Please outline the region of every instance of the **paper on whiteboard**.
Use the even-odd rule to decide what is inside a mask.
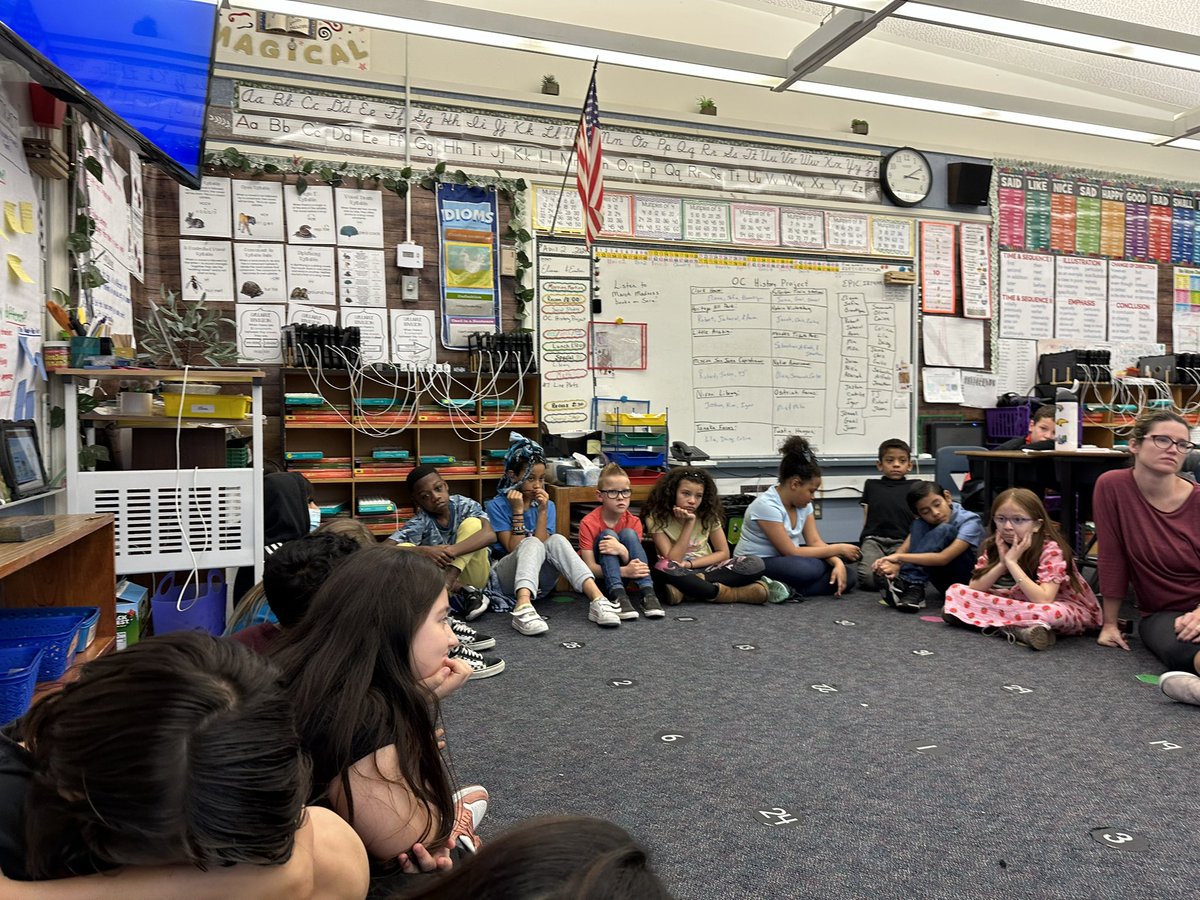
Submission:
[[[947,368],[925,367],[921,369],[924,400],[928,403],[951,403],[962,404],[963,398],[962,371],[956,368]]]
[[[995,374],[983,372],[966,372],[962,374],[963,406],[985,409],[995,407],[998,397],[997,387],[998,379]]]
[[[937,316],[924,316],[922,320],[923,341],[925,362],[930,365],[969,368],[984,368],[984,321]]]

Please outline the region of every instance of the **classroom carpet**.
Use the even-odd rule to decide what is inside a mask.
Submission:
[[[588,622],[582,599],[539,603],[551,629],[539,638],[518,635],[504,615],[489,613],[473,624],[496,637],[507,670],[495,677],[471,682],[443,705],[453,767],[460,782],[485,784],[492,800],[480,832],[485,839],[530,816],[575,813],[612,819],[647,847],[654,867],[677,898],[1195,898],[1200,892],[1196,754],[1200,709],[1175,704],[1136,676],[1161,673],[1163,667],[1136,642],[1131,652],[1098,647],[1093,636],[1063,639],[1045,652],[881,607],[876,594],[859,593],[766,607],[690,603],[668,608],[665,620],[638,619],[606,630]]]

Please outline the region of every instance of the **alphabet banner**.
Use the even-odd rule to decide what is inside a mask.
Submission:
[[[441,264],[442,324],[442,345],[448,349],[467,349],[469,335],[475,332],[493,332],[498,329],[500,310],[498,259],[498,211],[495,191],[452,184],[438,184],[437,207]]]

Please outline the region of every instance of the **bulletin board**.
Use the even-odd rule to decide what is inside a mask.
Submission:
[[[652,411],[666,410],[671,439],[696,445],[716,459],[742,459],[772,457],[786,435],[804,434],[822,455],[873,456],[879,443],[889,437],[911,438],[913,317],[910,285],[884,285],[884,273],[899,266],[881,261],[802,257],[745,250],[680,250],[665,246],[596,244],[591,259],[583,245],[543,239],[538,254],[543,419],[553,433],[590,429],[590,397],[600,396],[650,400]],[[645,370],[588,370],[585,339],[594,297],[597,318],[647,323],[647,365]]]

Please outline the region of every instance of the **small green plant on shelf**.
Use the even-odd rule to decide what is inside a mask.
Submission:
[[[716,116],[717,112],[717,106],[715,100],[709,97],[702,96],[697,98],[697,102],[698,110],[700,114]]]
[[[867,135],[869,132],[869,124],[867,120],[857,118],[852,120],[851,125],[851,129],[853,133],[861,135]]]
[[[546,74],[542,76],[541,85],[541,93],[548,95],[559,95],[560,91],[560,86],[554,74]]]
[[[175,368],[199,365],[221,366],[235,364],[238,357],[236,341],[222,339],[221,325],[234,326],[233,320],[222,316],[220,311],[207,308],[204,295],[197,301],[183,301],[173,292],[160,287],[160,301],[152,306],[146,318],[137,320],[135,328],[141,358],[156,366]]]

